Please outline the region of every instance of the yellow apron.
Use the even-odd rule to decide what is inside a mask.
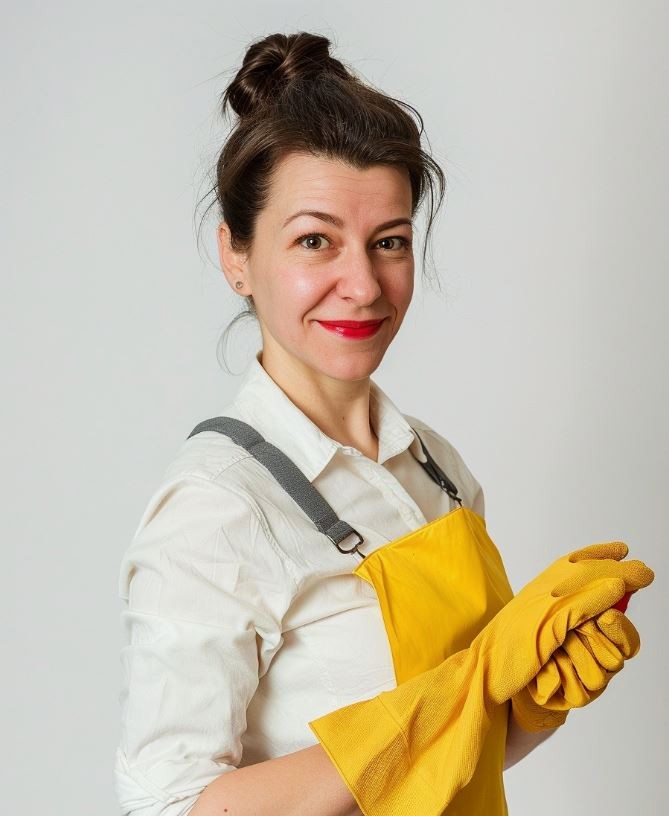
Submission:
[[[460,506],[415,530],[382,546],[366,556],[358,551],[363,539],[355,529],[338,517],[323,497],[287,456],[246,423],[230,417],[216,417],[198,424],[190,435],[206,430],[214,430],[229,436],[262,463],[343,554],[355,554],[363,559],[351,572],[373,586],[378,598],[391,651],[397,685],[437,665],[456,652],[467,648],[478,633],[514,595],[498,550],[487,532],[485,520],[473,510],[463,506],[456,487],[431,456],[419,436],[427,462],[417,461],[434,481],[452,497]],[[509,702],[493,710],[491,723],[477,767],[469,783],[459,791],[444,811],[449,816],[508,816],[503,781],[503,770]],[[348,550],[342,546],[343,540],[353,534],[359,538]]]
[[[468,647],[475,636],[513,596],[499,552],[487,533],[484,519],[471,509],[461,506],[408,534],[385,545],[368,555],[352,572],[372,584],[378,597],[391,649],[397,685],[437,665],[451,655]],[[493,709],[491,725],[473,777],[456,795],[444,811],[449,816],[508,816],[503,783],[503,772],[509,703]]]

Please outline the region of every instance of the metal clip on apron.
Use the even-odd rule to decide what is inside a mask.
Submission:
[[[477,634],[514,595],[497,548],[487,533],[485,520],[473,510],[463,506],[456,487],[431,456],[419,436],[427,462],[417,460],[431,478],[460,506],[415,530],[378,548],[367,556],[358,551],[364,539],[353,527],[338,517],[330,505],[288,456],[266,440],[249,424],[231,417],[215,417],[198,424],[188,437],[203,431],[215,431],[226,435],[249,451],[274,477],[343,555],[356,554],[363,560],[351,571],[373,586],[377,594],[391,651],[397,685],[435,666],[456,652],[468,647]],[[476,770],[469,783],[457,793],[443,813],[449,816],[508,816],[502,776],[506,741],[508,708],[507,704],[496,708]],[[358,539],[351,547],[341,545],[351,535]]]

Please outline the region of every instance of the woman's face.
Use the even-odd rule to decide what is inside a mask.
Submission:
[[[267,204],[258,217],[253,247],[239,271],[245,282],[243,293],[253,295],[263,337],[263,358],[286,361],[287,354],[300,371],[304,367],[337,380],[358,380],[368,377],[378,366],[399,329],[412,298],[414,273],[411,215],[411,187],[407,171],[379,165],[362,170],[352,168],[340,162],[294,152],[278,163]],[[363,321],[383,318],[382,324],[375,334],[362,339],[346,337],[325,328],[317,321]],[[304,210],[319,211],[322,216],[298,213]],[[236,275],[228,276],[233,288]]]

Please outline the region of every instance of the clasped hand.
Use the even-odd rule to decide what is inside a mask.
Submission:
[[[552,654],[532,680],[511,699],[515,719],[526,730],[535,732],[563,725],[571,708],[584,706],[596,699],[603,693],[612,677],[622,669],[625,661],[635,656],[640,651],[640,637],[638,631],[626,615],[617,608],[609,608],[568,631],[563,642]],[[588,558],[622,560],[628,553],[628,547],[622,542],[607,542],[578,550],[568,555],[573,561]],[[627,569],[625,592],[633,592],[652,583],[655,575],[642,561],[624,562],[633,567]]]

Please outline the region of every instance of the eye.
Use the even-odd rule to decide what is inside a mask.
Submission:
[[[379,243],[385,242],[396,241],[400,241],[400,246],[395,249],[406,249],[410,247],[412,242],[408,239],[402,236],[391,236],[379,240]]]
[[[322,234],[318,233],[308,233],[302,235],[296,239],[295,243],[301,245],[304,240],[309,239],[314,239],[319,240],[323,239],[328,240],[326,236]],[[313,245],[309,246],[305,246],[302,248],[309,249],[315,249],[317,250],[321,247],[315,247]]]
[[[412,241],[402,236],[389,236],[378,241],[377,243],[399,241],[399,246],[387,248],[387,247],[382,248],[386,251],[392,251],[405,250],[411,247]],[[303,248],[318,251],[321,247],[312,245],[308,246],[304,246],[303,242],[309,239],[318,241],[323,240],[330,241],[323,233],[307,233],[298,237],[295,241],[296,244],[303,246]]]

